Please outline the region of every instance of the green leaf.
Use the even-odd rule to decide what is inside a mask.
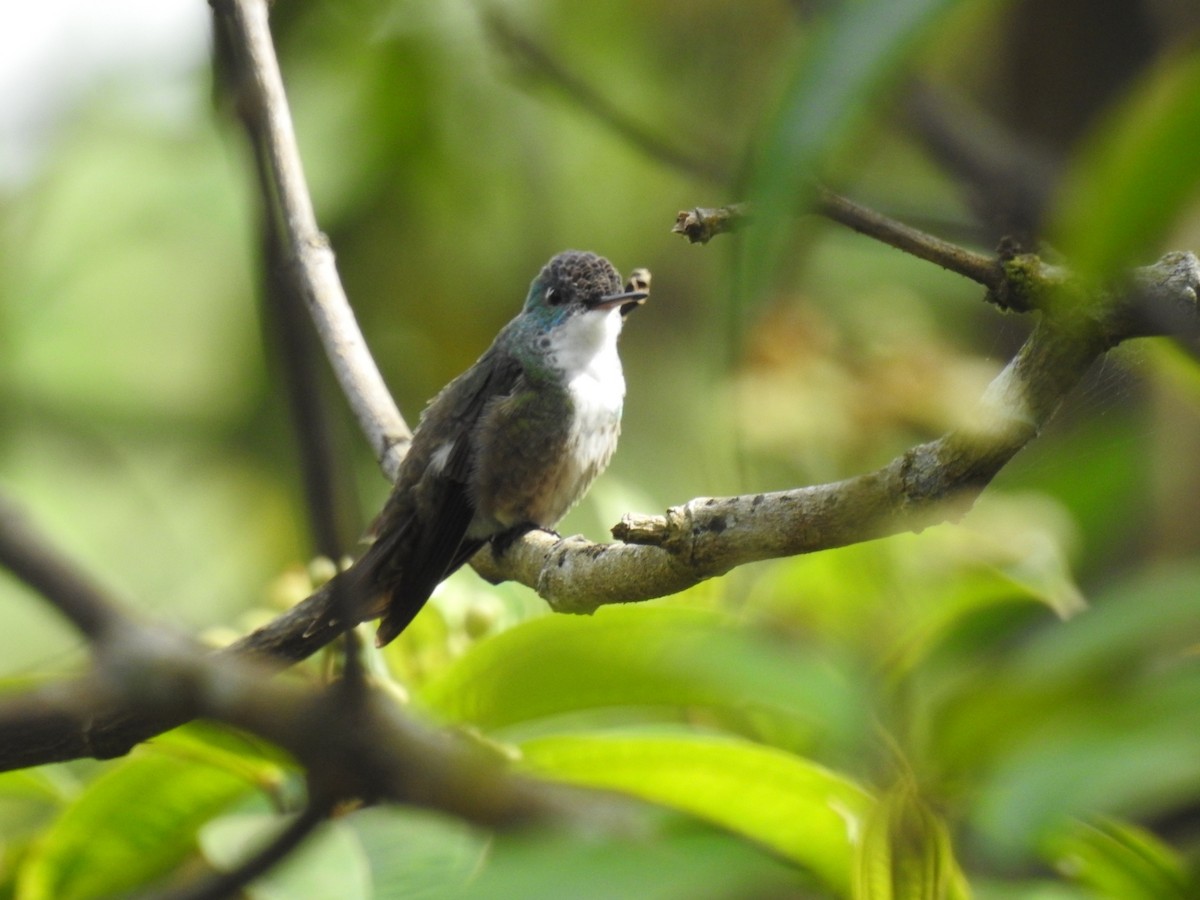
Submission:
[[[152,746],[173,756],[221,769],[239,777],[265,791],[276,791],[284,784],[291,761],[281,750],[248,734],[204,721],[193,721],[154,738]]]
[[[328,822],[319,827],[287,858],[244,890],[251,900],[369,900],[373,897],[367,856],[353,829],[341,822]],[[225,816],[208,823],[200,832],[200,844],[205,855],[218,869],[230,871],[287,826],[286,817],[263,814],[244,813]]]
[[[250,791],[253,785],[242,774],[196,760],[177,757],[153,747],[140,748],[90,783],[41,837],[24,860],[17,878],[17,895],[23,900],[76,900],[117,895],[166,874],[193,850],[193,836],[201,824]]]
[[[1082,597],[1072,578],[1068,561],[1074,525],[1059,504],[1048,498],[1028,493],[1019,496],[999,495],[982,498],[962,525],[930,529],[920,535],[902,534],[879,541],[778,561],[759,581],[751,602],[752,608],[841,644],[894,677],[919,669],[936,653],[978,622],[1005,614],[1017,614],[1034,603],[1043,604],[1064,619],[1085,608]],[[985,634],[983,642],[990,647],[995,635]]]
[[[854,698],[852,689],[829,665],[776,639],[738,627],[731,618],[707,611],[666,606],[600,609],[592,618],[549,616],[532,620],[479,643],[425,689],[420,698],[435,714],[487,730],[569,712],[617,707],[707,707],[740,716],[754,712],[816,732],[844,734],[858,728],[862,704]]]
[[[693,735],[589,735],[539,738],[521,744],[525,765],[539,774],[581,785],[617,790],[688,813],[753,839],[810,870],[828,885],[844,891],[849,885],[854,840],[871,797],[853,781],[800,757],[747,742]]]
[[[1132,264],[1150,262],[1179,212],[1195,198],[1200,171],[1195,164],[1195,149],[1200,143],[1200,53],[1169,57],[1149,74],[1098,128],[1076,166],[1059,205],[1057,221],[1058,246],[1077,270],[1104,278]]]
[[[794,868],[788,867],[749,843],[705,829],[691,828],[656,836],[655,840],[580,838],[566,834],[523,830],[499,834],[483,870],[465,886],[454,883],[420,896],[420,900],[451,898],[455,900],[530,900],[534,898],[569,898],[573,900],[688,900],[727,897],[776,897],[803,898],[811,896]]]
[[[924,37],[958,0],[868,0],[838,4],[825,25],[807,44],[768,131],[751,178],[749,194],[754,210],[754,225],[746,234],[746,256],[753,270],[747,274],[746,294],[754,296],[778,264],[791,222],[809,193],[823,161],[846,145],[864,119],[869,102],[878,98],[894,73]]]
[[[357,811],[344,820],[356,833],[368,857],[373,885],[372,900],[400,900],[411,897],[427,897],[434,889],[466,884],[484,862],[490,838],[487,834],[470,827],[460,820],[423,810],[391,806],[380,806]]]
[[[78,788],[63,766],[45,766],[40,768],[11,771],[0,773],[0,862],[0,896],[4,896],[3,886],[11,864],[10,854],[46,825],[78,792]]]
[[[1096,900],[1095,896],[1077,887],[1046,879],[1035,880],[1030,879],[998,881],[974,876],[971,881],[972,900]]]
[[[1199,885],[1189,882],[1178,854],[1149,832],[1136,826],[1110,819],[1098,819],[1092,822],[1075,822],[1048,840],[1046,851],[1056,868],[1076,881],[1093,889],[1102,897],[1118,897],[1122,900],[1183,900],[1197,896]]]
[[[1012,865],[1030,859],[1040,841],[1068,817],[1104,814],[1143,817],[1166,813],[1200,792],[1200,774],[1194,762],[1200,757],[1200,670],[1194,664],[1195,648],[1200,645],[1200,623],[1195,614],[1195,586],[1200,575],[1195,565],[1161,570],[1111,585],[1096,597],[1090,610],[1067,623],[1032,633],[1017,647],[957,687],[958,695],[935,710],[937,758],[973,781],[971,818],[974,829],[986,836],[992,856]]]
[[[914,785],[905,778],[877,800],[869,812],[855,861],[853,897],[857,900],[946,900],[968,896],[965,880],[954,857],[947,827],[942,820],[918,794]]]

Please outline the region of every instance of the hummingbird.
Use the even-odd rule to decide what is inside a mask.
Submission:
[[[360,559],[340,576],[367,619],[382,616],[375,643],[382,647],[401,633],[422,608],[437,585],[490,541],[500,550],[531,529],[551,529],[580,500],[611,459],[618,441],[625,386],[617,345],[625,315],[648,298],[649,272],[638,268],[625,285],[609,260],[589,252],[567,251],[554,256],[532,281],[521,312],[501,330],[491,345],[468,370],[447,384],[424,409],[390,496],[372,529],[376,538]]]

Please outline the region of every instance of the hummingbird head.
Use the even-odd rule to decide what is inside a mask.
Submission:
[[[565,251],[552,258],[531,283],[523,313],[537,322],[542,330],[550,331],[576,316],[598,312],[597,319],[616,309],[625,313],[646,299],[648,293],[638,281],[624,287],[617,271],[608,260],[593,253],[578,251]]]

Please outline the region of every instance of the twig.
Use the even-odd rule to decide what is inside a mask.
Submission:
[[[709,159],[713,154],[702,156],[691,155],[667,141],[611,102],[607,97],[559,61],[541,44],[520,30],[502,15],[493,10],[485,13],[485,23],[493,40],[521,66],[561,92],[574,103],[650,158],[697,178],[715,183],[725,183],[730,178],[730,166]]]
[[[304,808],[280,833],[231,871],[222,873],[191,883],[181,888],[143,896],[142,900],[222,900],[239,895],[239,891],[275,866],[300,845],[328,816],[330,804],[310,800]]]
[[[971,251],[899,222],[861,205],[819,185],[816,194],[817,211],[828,218],[893,247],[968,278],[988,288],[991,293],[999,290],[1006,278],[1003,266],[992,257]]]
[[[127,617],[119,606],[113,603],[91,579],[73,564],[48,550],[48,545],[9,501],[0,497],[0,565],[52,603],[91,642],[100,642],[123,626]]]
[[[749,220],[749,203],[739,203],[715,208],[698,207],[678,213],[672,232],[684,235],[692,243],[705,244],[718,234],[734,232]]]
[[[888,217],[821,186],[817,186],[815,197],[816,211],[830,219],[874,239],[975,281],[994,292],[1002,286],[1006,278],[1002,263],[989,256],[971,251]],[[748,203],[738,203],[716,208],[699,207],[678,213],[672,232],[682,234],[692,243],[706,243],[718,234],[733,232],[745,224],[753,213]]]
[[[500,14],[490,13],[486,21],[497,42],[548,83],[559,89],[581,108],[650,157],[678,171],[722,185],[729,179],[728,166],[687,154],[650,133],[619,107],[556,59],[540,43],[517,29]],[[975,253],[892,219],[818,185],[815,195],[815,211],[856,231],[969,278],[995,291],[1005,278],[1002,268],[992,257]],[[745,202],[710,208],[701,207],[679,212],[671,232],[682,234],[692,243],[706,243],[716,235],[737,230],[751,215]]]
[[[412,435],[389,394],[363,338],[338,277],[333,252],[317,225],[302,166],[269,28],[266,0],[210,0],[219,26],[228,30],[229,42],[240,77],[236,78],[237,106],[255,147],[265,155],[269,183],[263,185],[264,193],[278,205],[281,230],[292,255],[286,262],[308,307],[337,378],[361,428],[388,478],[394,478]]]
[[[319,383],[311,364],[310,335],[303,325],[299,299],[291,289],[295,280],[283,277],[281,240],[272,215],[264,207],[262,218],[264,265],[264,311],[266,320],[278,326],[272,330],[282,366],[282,374],[300,453],[308,510],[317,552],[331,560],[341,559],[343,546],[337,525],[338,504],[335,489],[341,468],[335,464],[335,457],[329,437],[331,429]],[[351,628],[343,636],[344,658],[342,676],[348,702],[355,702],[365,677],[359,640]],[[335,585],[332,603],[338,621],[347,622],[351,617],[355,598]],[[261,183],[268,184],[264,154],[256,153]]]
[[[275,350],[277,377],[282,385],[297,446],[309,524],[315,553],[336,561],[344,551],[346,530],[339,528],[339,513],[350,505],[347,501],[348,491],[338,491],[344,482],[346,467],[340,464],[334,446],[334,428],[324,385],[313,365],[320,362],[316,343],[301,299],[292,290],[294,279],[286,277],[278,234],[269,211],[264,209],[261,216],[263,264],[262,281],[264,331]]]

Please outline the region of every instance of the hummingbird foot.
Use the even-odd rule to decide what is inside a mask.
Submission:
[[[491,538],[491,545],[496,556],[503,556],[513,544],[526,534],[532,531],[539,530],[547,532],[557,538],[562,536],[552,529],[543,527],[531,522],[524,522],[511,527],[499,533]]]

